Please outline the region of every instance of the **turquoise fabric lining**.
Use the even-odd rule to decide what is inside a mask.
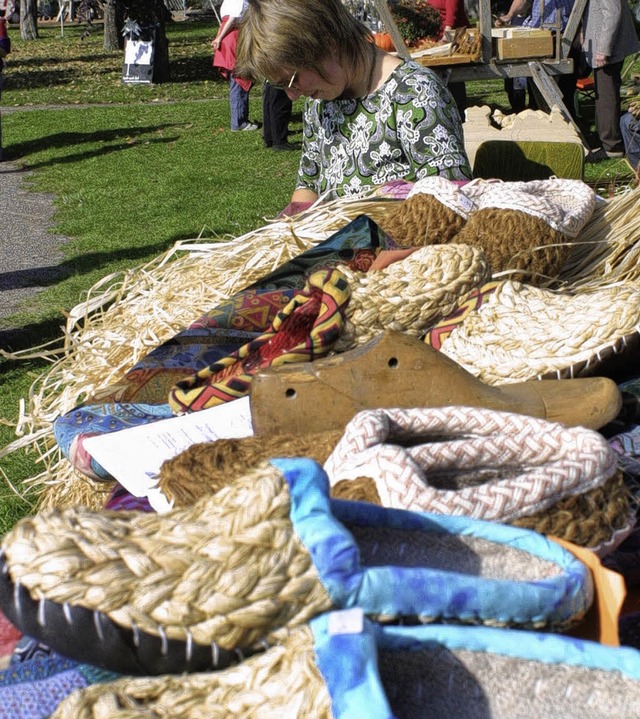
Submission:
[[[362,633],[329,634],[329,614],[324,614],[311,620],[310,625],[314,635],[314,646],[317,666],[324,679],[332,701],[332,715],[336,719],[393,719],[393,715],[379,677],[377,663],[376,627],[365,619]]]
[[[385,508],[361,502],[346,502],[329,499],[329,480],[319,464],[309,459],[272,459],[272,464],[281,470],[289,483],[291,498],[291,518],[297,534],[310,553],[320,578],[336,608],[361,607],[366,614],[410,615],[455,618],[471,621],[496,620],[507,623],[546,622],[561,623],[586,611],[593,601],[593,586],[589,570],[565,549],[532,531],[489,522]],[[475,576],[424,568],[386,567],[361,567],[357,543],[344,524],[385,527],[474,536],[515,547],[558,564],[562,570],[556,577],[526,582],[484,579]]]
[[[436,624],[412,626],[385,626],[376,624],[364,618],[362,632],[334,634],[330,631],[331,615],[340,612],[321,615],[311,620],[317,666],[325,682],[332,701],[332,712],[334,719],[393,719],[393,714],[380,679],[377,662],[379,652],[392,651],[400,652],[418,651],[438,645],[453,651],[467,651],[499,655],[551,665],[565,665],[609,672],[620,672],[634,680],[640,680],[640,652],[630,647],[611,647],[562,635],[478,626],[440,625]]]
[[[491,653],[550,664],[563,664],[607,671],[619,671],[633,679],[640,680],[640,651],[630,647],[612,647],[563,635],[479,626],[463,626],[430,624],[414,627],[376,626],[378,650],[417,650],[426,644],[438,644],[453,650],[467,650],[475,652]]]

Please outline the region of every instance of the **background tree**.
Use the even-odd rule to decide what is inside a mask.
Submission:
[[[37,0],[21,0],[20,5],[20,26],[21,38],[24,40],[32,40],[38,38],[37,18]]]

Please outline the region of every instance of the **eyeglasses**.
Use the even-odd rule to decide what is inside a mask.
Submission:
[[[266,84],[276,89],[288,90],[292,90],[297,91],[297,88],[295,84],[298,76],[298,71],[295,71],[291,77],[288,83],[277,83],[266,80]]]

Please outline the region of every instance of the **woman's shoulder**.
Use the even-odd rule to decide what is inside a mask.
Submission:
[[[420,64],[414,60],[407,60],[397,66],[388,78],[386,85],[393,80],[398,89],[410,88],[415,87],[416,83],[430,83],[434,82],[439,83],[440,81],[436,73],[431,69]]]

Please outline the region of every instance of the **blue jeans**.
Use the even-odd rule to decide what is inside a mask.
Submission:
[[[229,81],[230,108],[231,112],[231,130],[240,130],[248,122],[249,110],[249,92],[243,90],[233,77],[230,76]]]
[[[638,171],[640,170],[640,120],[636,119],[630,112],[625,112],[620,119],[620,129],[622,136],[627,157],[631,165]]]

